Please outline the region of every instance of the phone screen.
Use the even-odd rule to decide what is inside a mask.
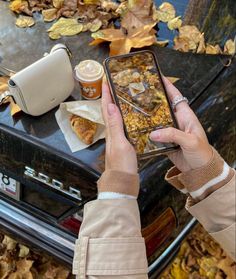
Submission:
[[[168,150],[176,146],[175,144],[157,143],[150,140],[149,135],[151,131],[158,129],[172,126],[176,127],[176,122],[171,111],[157,64],[153,53],[149,51],[142,51],[122,56],[108,58],[105,63],[107,73],[112,93],[115,100],[121,111],[123,117],[126,133],[128,138],[135,148],[138,155],[147,155],[150,153]]]

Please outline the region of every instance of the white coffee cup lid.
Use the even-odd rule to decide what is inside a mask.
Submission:
[[[84,81],[94,81],[99,79],[103,77],[104,71],[102,66],[99,62],[92,60],[85,60],[81,62],[75,67],[75,69],[76,77],[81,80]]]

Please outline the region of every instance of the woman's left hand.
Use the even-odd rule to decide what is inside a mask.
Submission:
[[[103,81],[102,94],[102,108],[103,116],[106,127],[106,151],[105,166],[106,170],[115,170],[132,174],[137,174],[137,159],[135,151],[133,147],[129,142],[124,134],[124,130],[122,117],[118,107],[113,103],[108,85],[105,80]]]

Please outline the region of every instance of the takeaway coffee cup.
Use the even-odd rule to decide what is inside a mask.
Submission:
[[[79,82],[81,90],[82,96],[86,99],[97,99],[101,97],[102,89],[102,78],[104,73],[103,66],[98,62],[94,60],[85,60],[81,62],[75,67],[75,79]]]

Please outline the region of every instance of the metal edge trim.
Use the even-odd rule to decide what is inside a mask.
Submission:
[[[160,266],[161,262],[165,260],[165,258],[169,257],[169,253],[170,255],[174,248],[174,247],[180,245],[183,239],[193,227],[195,224],[196,226],[197,220],[194,218],[193,217],[189,223],[188,223],[177,237],[166,249],[149,267],[148,270],[148,272],[150,275]]]

